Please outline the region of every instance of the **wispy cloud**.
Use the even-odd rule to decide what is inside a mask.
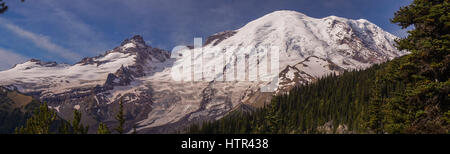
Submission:
[[[43,35],[34,33],[21,28],[19,26],[9,23],[4,23],[3,26],[12,32],[21,37],[31,41],[32,42],[38,47],[44,49],[53,54],[56,54],[64,59],[72,61],[80,58],[81,56],[52,42],[49,38],[48,36]]]
[[[15,65],[15,64],[23,62],[30,58],[28,58],[22,55],[18,54],[15,53],[15,52],[1,48],[0,49],[0,71],[8,69]]]
[[[53,43],[58,45],[83,56],[95,56],[117,45],[117,41],[111,40],[111,35],[104,36],[110,32],[104,30],[109,28],[109,26],[104,26],[103,22],[109,21],[105,18],[112,14],[104,13],[104,16],[92,18],[95,14],[102,14],[100,10],[103,10],[105,6],[96,4],[102,1],[88,1],[82,0],[75,2],[52,0],[42,0],[38,1],[30,1],[11,11],[10,14],[16,14],[20,16],[20,18],[15,16],[5,17],[16,25],[20,25],[22,29],[26,29],[31,32],[43,34],[51,38]],[[92,14],[85,14],[85,12],[92,12]],[[27,27],[22,27],[23,25]],[[33,25],[33,27],[28,26]]]
[[[63,9],[63,6],[53,4],[52,6],[54,10],[54,18],[58,21],[54,23],[58,23],[69,33],[66,33],[68,40],[68,45],[84,53],[84,54],[89,53],[100,53],[109,48],[112,48],[112,46],[108,45],[108,40],[104,38],[102,32],[96,30],[90,25],[86,23],[79,17],[75,14]]]

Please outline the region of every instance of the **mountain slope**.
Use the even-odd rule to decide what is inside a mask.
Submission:
[[[39,102],[31,97],[22,94],[17,92],[18,91],[13,91],[3,87],[0,87],[0,134],[4,134],[13,133],[15,128],[22,125],[26,122],[27,118],[31,117],[32,112],[39,106]]]
[[[263,106],[259,103],[268,103],[273,94],[286,92],[294,86],[314,82],[319,78],[331,73],[340,74],[343,70],[363,69],[377,63],[383,62],[405,54],[407,52],[396,50],[393,46],[395,37],[366,20],[353,20],[332,16],[320,19],[315,19],[294,11],[276,11],[253,21],[237,30],[222,32],[209,37],[202,48],[186,48],[180,52],[195,53],[202,51],[202,55],[217,54],[217,50],[224,51],[223,57],[217,56],[206,57],[202,56],[191,57],[174,54],[169,57],[169,52],[148,46],[140,35],[127,39],[119,46],[96,57],[85,58],[78,63],[73,65],[50,63],[33,60],[17,65],[12,69],[0,72],[0,84],[9,86],[47,102],[51,108],[56,109],[61,117],[66,119],[71,118],[72,109],[79,109],[85,117],[82,122],[91,126],[91,132],[95,131],[98,122],[104,122],[110,127],[116,125],[114,116],[118,109],[119,99],[123,97],[127,122],[124,130],[130,131],[135,125],[140,133],[169,133],[181,129],[190,124],[208,120],[216,120],[233,110],[248,108],[242,106]],[[259,62],[269,60],[270,56],[261,56],[253,49],[265,46],[278,47],[279,59],[278,71],[271,74],[280,82],[279,86],[271,87],[274,92],[262,92],[260,88],[272,84],[273,80],[259,81],[263,76],[254,75],[261,66]],[[213,68],[211,79],[193,82],[184,82],[173,79],[173,71],[182,68],[189,71],[193,65],[182,66],[187,62],[203,62],[203,68]],[[239,72],[246,76],[244,81],[221,81],[220,79],[228,78]],[[205,78],[203,69],[194,69],[193,76]],[[223,62],[223,67],[214,68],[216,62]],[[239,67],[237,72],[232,69],[231,65]],[[184,77],[189,77],[191,73],[185,73]]]
[[[319,79],[313,83],[296,87],[290,90],[288,94],[279,95],[274,97],[270,104],[253,112],[246,112],[236,111],[231,113],[218,121],[205,122],[200,125],[193,125],[186,130],[188,133],[213,134],[245,134],[252,133],[259,134],[270,133],[290,134],[333,133],[370,133],[365,124],[369,118],[369,100],[372,94],[373,84],[376,76],[376,72],[382,70],[387,64],[383,64],[370,67],[366,70],[345,72],[338,76],[334,75],[330,75]]]

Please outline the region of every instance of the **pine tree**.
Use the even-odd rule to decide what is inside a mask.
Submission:
[[[120,99],[119,107],[119,111],[115,118],[117,120],[119,124],[115,129],[119,134],[123,134],[124,129],[123,128],[125,122],[124,115],[123,102],[123,98]]]
[[[79,110],[74,110],[74,118],[72,122],[72,127],[74,135],[75,134],[87,134],[88,130],[89,130],[89,126],[84,127],[81,123],[81,112],[77,111]]]
[[[2,1],[4,0],[0,0],[0,14],[1,14],[5,13],[8,9],[8,7],[5,2]],[[21,0],[21,2],[24,2],[26,0]]]
[[[60,126],[59,129],[59,134],[71,134],[70,129],[71,128],[70,124],[65,121],[61,120]]]
[[[138,126],[134,125],[133,127],[133,131],[132,134],[138,134],[136,128]]]
[[[276,133],[278,132],[281,119],[278,108],[277,109],[278,102],[279,104],[279,100],[276,96],[273,100],[272,98],[272,102],[269,108],[268,113],[266,116],[268,131],[267,129],[268,133]]]
[[[110,132],[108,127],[104,123],[100,122],[98,127],[97,134],[109,134],[112,132]]]
[[[412,53],[406,56],[406,61],[402,62],[399,67],[395,69],[394,78],[386,77],[389,80],[393,80],[397,83],[405,83],[404,90],[391,95],[388,102],[384,106],[386,109],[386,125],[389,132],[396,133],[405,131],[409,133],[444,133],[448,132],[449,128],[443,117],[449,108],[450,74],[449,70],[450,54],[450,33],[450,15],[448,14],[450,6],[449,0],[414,0],[410,6],[402,7],[391,21],[399,25],[403,28],[414,26],[415,29],[408,31],[409,35],[405,38],[397,40],[397,46],[399,50],[407,50]],[[394,87],[399,85],[391,84]]]
[[[372,130],[376,133],[382,133],[383,128],[382,125],[382,120],[383,118],[381,108],[383,103],[382,88],[381,89],[382,84],[379,78],[377,78],[375,82],[375,86],[372,91],[372,98],[369,103],[369,118],[365,126]]]
[[[39,108],[37,108],[32,116],[27,120],[25,125],[15,129],[15,133],[20,134],[49,134],[51,125],[56,119],[56,113],[50,109],[48,108],[47,103],[42,103]]]

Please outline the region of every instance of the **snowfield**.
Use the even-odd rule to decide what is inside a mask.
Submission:
[[[12,68],[12,69],[0,72],[1,79],[0,84],[5,85],[19,83],[25,84],[28,83],[37,84],[44,87],[39,90],[47,90],[56,93],[64,91],[66,89],[74,88],[84,86],[94,86],[98,84],[103,84],[108,74],[117,71],[121,66],[125,67],[134,64],[136,56],[135,55],[120,53],[109,53],[103,57],[93,60],[101,64],[100,65],[94,64],[90,64],[86,65],[82,64],[69,65],[65,64],[57,64],[50,66],[45,66],[39,61],[28,61],[22,64],[19,64]],[[33,89],[37,90],[35,86]]]

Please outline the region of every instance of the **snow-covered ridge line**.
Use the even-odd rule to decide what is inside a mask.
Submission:
[[[147,65],[150,63],[163,61],[168,58],[169,52],[151,47],[146,45],[141,36],[135,36],[130,39],[127,39],[122,43],[123,45],[94,57],[88,57],[84,58],[79,62],[72,65],[66,64],[59,64],[55,62],[44,62],[36,59],[32,59],[21,64],[17,64],[11,69],[0,72],[1,78],[0,85],[16,85],[25,88],[25,93],[32,89],[35,90],[50,91],[53,93],[64,92],[71,88],[89,86],[103,85],[110,74],[114,74],[124,68],[128,68],[133,70],[140,71],[132,74],[138,76],[143,73],[143,69],[141,65]],[[39,89],[36,89],[36,84],[41,85]],[[161,56],[158,54],[164,54]]]

